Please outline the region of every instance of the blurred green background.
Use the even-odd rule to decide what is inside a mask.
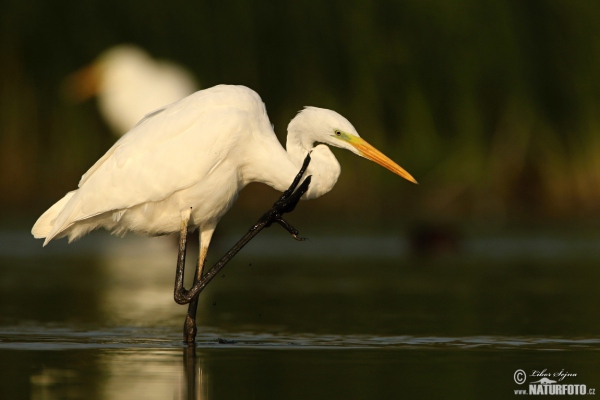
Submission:
[[[512,223],[585,223],[600,211],[600,3],[589,1],[449,1],[439,0],[377,1],[254,1],[212,2],[174,0],[166,2],[99,0],[84,1],[4,0],[0,2],[0,207],[2,226],[30,226],[37,216],[76,185],[80,177],[115,141],[92,100],[76,105],[64,95],[64,79],[115,44],[133,43],[147,50],[151,55],[185,65],[205,88],[221,83],[246,85],[260,93],[282,143],[288,121],[305,105],[332,108],[348,118],[362,135],[414,175],[421,186],[412,186],[381,168],[337,150],[343,172],[336,190],[299,212],[334,220],[390,223],[415,220],[478,223],[501,228]],[[255,210],[258,216],[276,195],[259,187],[242,194],[233,213]]]

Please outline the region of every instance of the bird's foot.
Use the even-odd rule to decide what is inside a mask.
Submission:
[[[291,197],[296,189],[302,177],[306,171],[308,167],[311,160],[310,153],[308,153],[304,160],[300,170],[299,171],[290,186],[283,194],[280,198],[275,204],[276,205],[280,202]],[[309,179],[309,183],[303,182],[301,187],[307,184],[303,192],[300,196],[301,197],[308,188],[310,181]],[[299,199],[299,196],[297,201],[296,199],[296,204]],[[287,211],[286,212],[292,211],[294,209]],[[307,179],[311,177],[309,176]]]
[[[300,241],[304,241],[308,239],[301,237],[298,236],[299,233],[297,229],[296,229],[287,222],[280,217],[280,218],[274,220],[290,233],[295,240]]]
[[[306,177],[300,185],[299,183],[307,168],[310,162],[310,154],[308,154],[305,159],[301,168],[291,185],[264,215],[258,221],[252,229],[257,229],[261,226],[268,227],[274,222],[278,223],[285,229],[297,240],[302,241],[307,239],[298,237],[298,231],[281,217],[282,215],[293,211],[303,195],[307,192],[311,181],[311,176]]]

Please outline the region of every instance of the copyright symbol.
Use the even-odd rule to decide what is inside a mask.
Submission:
[[[517,370],[516,370],[514,374],[514,380],[517,384],[521,385],[521,384],[525,383],[526,379],[526,372],[521,369]]]

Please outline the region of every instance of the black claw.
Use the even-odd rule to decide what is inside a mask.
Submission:
[[[312,176],[306,177],[302,183],[298,185],[310,162],[311,158],[309,153],[306,157],[300,170],[291,185],[273,205],[271,209],[267,211],[251,229],[252,230],[260,229],[271,226],[273,222],[279,222],[283,214],[292,212],[302,197],[307,191],[311,182]],[[295,232],[289,231],[293,236],[298,234],[297,230]],[[282,224],[285,228],[289,230],[287,227]],[[290,224],[284,223],[288,226]]]
[[[311,160],[310,153],[308,153],[304,160],[300,170],[293,181],[289,188],[283,193],[279,200],[283,200],[289,197],[294,191],[298,185],[300,181],[300,180],[306,171],[309,164]]]
[[[294,210],[300,199],[308,190],[309,186],[311,182],[312,176],[309,175],[302,183],[298,188],[290,197],[287,202],[285,202],[283,206],[284,208],[284,212],[287,213],[291,212]]]
[[[286,221],[281,218],[278,218],[274,221],[279,224],[290,233],[295,240],[300,241],[304,241],[308,239],[301,237],[298,236],[299,233],[297,229],[296,229]]]
[[[296,235],[292,234],[292,236],[295,240],[300,241],[305,241],[308,239],[303,237],[299,237]]]
[[[257,225],[252,228],[257,229],[261,224],[265,227],[269,227],[273,222],[277,222],[293,236],[297,240],[305,240],[298,237],[298,231],[281,218],[283,214],[292,212],[295,208],[303,195],[307,192],[312,178],[309,174],[299,186],[300,180],[306,171],[311,160],[310,154],[309,152],[304,160],[301,168],[291,185],[273,205],[273,207],[262,216]]]

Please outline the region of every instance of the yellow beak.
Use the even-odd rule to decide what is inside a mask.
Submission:
[[[101,73],[100,69],[97,65],[92,64],[68,76],[65,82],[65,87],[70,98],[75,101],[78,102],[84,101],[98,94],[100,90],[100,77]]]
[[[384,167],[394,173],[413,183],[418,184],[418,182],[405,170],[370,144],[360,137],[351,136],[349,143],[355,147],[359,151],[360,155]]]

